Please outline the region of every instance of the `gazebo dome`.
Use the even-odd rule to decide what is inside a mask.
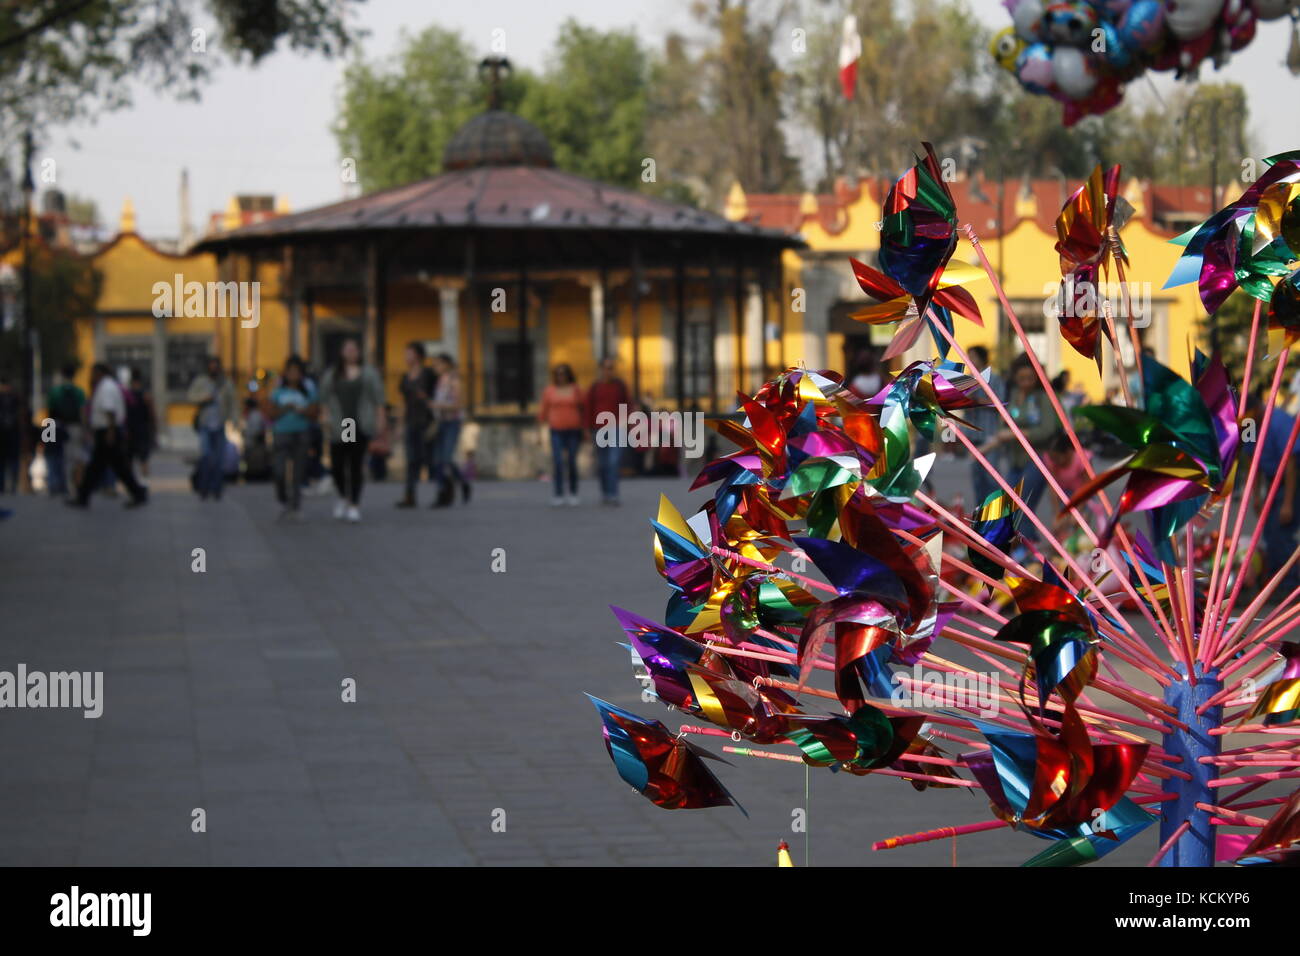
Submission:
[[[475,116],[463,125],[452,137],[444,150],[443,165],[444,170],[458,170],[494,166],[554,167],[555,163],[550,145],[544,134],[535,126],[518,115],[499,109],[492,109]]]

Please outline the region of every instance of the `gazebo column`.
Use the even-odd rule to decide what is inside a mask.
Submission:
[[[378,244],[374,239],[367,243],[365,271],[363,280],[365,307],[364,355],[367,363],[379,369],[382,375],[385,370],[385,295],[386,291],[383,264]]]
[[[678,410],[684,411],[686,407],[686,363],[687,359],[685,346],[686,334],[686,288],[683,259],[679,253],[674,269],[675,314],[673,355],[674,361],[674,387]]]
[[[526,412],[528,406],[532,363],[529,358],[528,347],[529,343],[528,328],[529,287],[526,265],[520,265],[519,275],[518,342],[517,373],[519,377],[518,390],[518,403],[520,412]]]
[[[736,390],[743,393],[745,390],[744,351],[743,341],[744,337],[743,322],[744,307],[743,264],[738,260],[734,263],[732,297],[732,324],[734,343],[734,367],[735,371],[734,386]]]
[[[589,328],[593,365],[598,364],[610,351],[607,332],[606,303],[607,284],[604,272],[581,274],[577,280],[589,290]]]
[[[641,384],[640,344],[640,310],[642,283],[643,281],[639,248],[634,240],[631,251],[631,324],[632,346],[632,387],[634,403],[639,403],[642,395]]]
[[[306,329],[305,339],[306,349],[303,354],[310,364],[319,358],[315,353],[315,300],[312,288],[308,285],[304,290],[304,317]]]
[[[302,321],[302,287],[293,246],[285,248],[281,266],[282,274],[281,289],[288,289],[289,345],[289,354],[294,355],[301,355],[302,341],[301,327]]]
[[[744,320],[744,355],[746,384],[745,391],[750,393],[764,380],[766,368],[765,355],[766,346],[764,324],[764,301],[761,283],[757,281],[751,281],[746,284],[746,294]]]
[[[260,322],[260,314],[256,324],[248,328],[249,338],[249,379],[255,378],[258,368],[258,346]],[[258,281],[259,258],[257,252],[250,252],[248,259],[248,288],[260,288]],[[239,326],[243,329],[243,319],[241,315]],[[259,313],[260,311],[260,290],[259,292]]]
[[[718,258],[715,249],[710,256],[708,275],[709,315],[709,409],[711,414],[717,414],[719,401],[719,365],[725,363],[726,344],[723,340],[720,318],[721,304],[718,270]]]
[[[168,364],[167,359],[167,351],[166,316],[155,316],[153,326],[152,357],[151,377],[156,417],[167,446],[170,447],[170,430],[168,425],[169,391],[167,385]]]
[[[439,294],[441,337],[442,349],[458,363],[460,362],[460,342],[459,303],[461,290],[464,284],[455,280],[441,279],[434,284]]]

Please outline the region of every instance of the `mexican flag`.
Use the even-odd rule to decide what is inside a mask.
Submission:
[[[862,45],[856,18],[853,14],[848,14],[844,22],[839,57],[839,75],[842,93],[845,99],[853,100],[856,83],[858,61],[862,53]]]

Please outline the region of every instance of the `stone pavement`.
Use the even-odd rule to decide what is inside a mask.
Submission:
[[[814,865],[951,865],[952,840],[873,854],[873,839],[990,817],[983,798],[960,790],[917,793],[901,780],[813,771],[805,800],[805,770],[798,765],[737,757],[719,775],[747,809],[664,812],[621,783],[602,743],[599,720],[583,691],[677,726],[662,706],[640,702],[610,603],[653,617],[662,613],[666,592],[653,568],[648,521],[665,491],[689,514],[702,499],[679,480],[628,481],[623,509],[548,507],[549,485],[537,482],[479,484],[472,504],[443,512],[394,510],[397,484],[368,486],[359,527],[331,520],[332,498],[307,498],[305,524],[278,524],[272,490],[265,484],[231,488],[222,502],[203,503],[188,492],[178,460],[158,460],[150,506],[133,512],[102,496],[84,514],[42,497],[0,499],[17,513],[0,525],[0,669],[104,671],[104,712],[97,721],[70,710],[0,710],[0,864],[179,865],[772,864],[782,837],[802,864],[804,836],[790,833],[793,808],[808,807],[810,859]],[[957,863],[1016,864],[1046,845],[1028,836],[996,833],[961,838]],[[1104,862],[1144,862],[1152,851],[1145,846]],[[206,573],[191,571],[194,548],[205,549]],[[356,679],[356,703],[341,700],[344,679]],[[191,831],[194,809],[206,812],[206,832]],[[506,572],[491,571],[496,548],[505,549]],[[504,811],[505,832],[492,828]]]

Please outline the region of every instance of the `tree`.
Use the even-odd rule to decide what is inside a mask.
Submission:
[[[284,42],[294,49],[336,55],[358,36],[347,22],[349,6],[358,0],[62,0],[23,0],[0,5],[0,140],[12,142],[16,130],[66,122],[130,104],[132,81],[141,81],[184,98],[195,98],[221,61],[258,63]]]
[[[1174,90],[1167,103],[1149,98],[1131,99],[1103,119],[1107,161],[1124,163],[1126,172],[1144,179],[1183,185],[1214,185],[1221,189],[1241,174],[1241,162],[1250,156],[1251,141],[1247,131],[1248,111],[1245,89],[1233,82],[1199,84]]]
[[[367,192],[429,177],[440,170],[444,148],[457,129],[485,106],[486,98],[470,48],[460,33],[431,25],[416,35],[404,35],[398,52],[390,62],[374,62],[358,57],[345,70],[340,113],[333,128],[342,156],[355,159],[361,185]],[[516,76],[507,92],[507,100],[518,99],[521,80]]]
[[[528,87],[519,111],[548,135],[558,166],[587,177],[633,188],[641,183],[647,109],[648,57],[633,32],[601,32],[569,20],[562,25],[554,50],[542,76]]]
[[[34,330],[38,339],[41,366],[47,373],[76,358],[75,320],[93,314],[97,306],[102,278],[87,258],[65,250],[52,249],[39,242],[33,242],[31,249],[32,298],[31,309]],[[0,369],[17,370],[21,368],[21,347],[18,327],[16,322],[14,327],[0,335]]]
[[[738,181],[747,192],[795,191],[803,188],[799,166],[787,145],[785,100],[790,80],[776,59],[777,43],[793,20],[793,3],[756,0],[697,0],[692,9],[702,34],[695,38],[676,33],[668,35],[663,52],[651,69],[650,114],[646,138],[667,190],[690,194],[700,205],[718,209],[732,183]]]
[[[341,110],[334,129],[342,155],[355,159],[363,188],[373,191],[438,174],[446,145],[460,126],[487,107],[488,91],[470,46],[460,33],[433,26],[405,39],[397,56],[387,63],[356,59],[345,72]],[[648,155],[645,143],[649,57],[632,32],[603,32],[569,21],[563,25],[541,75],[520,69],[510,73],[501,87],[501,107],[533,122],[548,137],[559,168],[600,180],[632,187],[641,186],[642,160]]]

